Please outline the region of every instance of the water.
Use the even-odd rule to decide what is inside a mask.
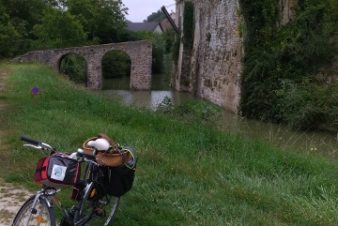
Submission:
[[[102,89],[105,90],[125,90],[129,89],[130,80],[129,77],[121,77],[123,78],[109,79],[103,79],[103,85]]]
[[[181,93],[173,91],[167,90],[169,91],[141,91],[119,90],[102,90],[100,92],[116,101],[118,101],[128,106],[132,106],[146,108],[156,110],[159,105],[167,98],[170,98],[173,104],[178,105],[188,100],[192,100],[194,98],[191,94],[185,93]]]

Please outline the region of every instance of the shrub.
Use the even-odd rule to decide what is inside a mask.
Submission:
[[[289,80],[283,81],[280,89],[276,91],[276,94],[279,98],[279,104],[281,116],[287,124],[296,129],[317,129],[324,125],[337,131],[338,127],[337,121],[338,117],[337,109],[338,105],[338,86],[333,84],[327,84],[311,82],[306,80],[299,84]]]
[[[74,54],[69,54],[64,57],[63,58],[60,63],[60,72],[68,76],[70,80],[71,80],[77,83],[82,83],[86,84],[87,82],[87,67],[86,62],[84,58],[78,55]]]
[[[109,52],[103,57],[102,64],[102,70],[103,78],[107,79],[120,78],[125,77],[129,77],[130,75],[131,60],[127,54],[121,51],[114,50]]]
[[[173,106],[172,107],[171,102],[165,110],[161,109],[159,110],[162,111],[172,114],[176,117],[179,117],[185,120],[185,121],[194,122],[198,121],[199,122],[211,123],[216,122],[219,117],[221,117],[222,111],[220,107],[212,103],[204,101],[196,100],[191,100],[177,106]]]

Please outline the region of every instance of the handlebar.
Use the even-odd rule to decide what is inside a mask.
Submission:
[[[21,140],[25,142],[27,144],[23,146],[25,146],[41,150],[45,150],[51,152],[51,153],[55,152],[55,149],[53,147],[46,143],[44,143],[40,141],[38,141],[26,136],[21,136]]]
[[[49,151],[51,155],[52,154],[56,152],[56,149],[50,146],[50,145],[37,140],[35,140],[29,137],[25,136],[21,136],[21,138],[20,139],[25,142],[24,146],[27,147],[33,148],[35,149]],[[82,149],[78,149],[77,151],[69,155],[70,158],[73,158],[78,160],[79,161],[83,161],[91,163],[95,165],[99,165],[96,161],[96,157],[92,155],[85,154]]]
[[[40,146],[41,142],[30,138],[26,136],[22,135],[24,136],[21,136],[21,140],[27,143],[31,144],[35,146]]]

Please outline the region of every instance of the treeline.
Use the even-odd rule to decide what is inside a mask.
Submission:
[[[8,57],[34,49],[47,48],[55,48],[71,46],[76,46],[88,44],[97,44],[122,41],[129,38],[125,28],[125,19],[126,9],[121,0],[9,0],[0,0],[0,57]]]

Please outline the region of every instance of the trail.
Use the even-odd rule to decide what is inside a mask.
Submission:
[[[0,226],[7,226],[11,225],[12,222],[15,215],[18,211],[20,207],[26,199],[32,195],[31,192],[28,191],[22,188],[20,188],[9,183],[5,183],[1,178],[0,181]]]
[[[27,190],[6,182],[0,178],[0,226],[9,226],[12,222],[15,215],[23,203],[28,197],[33,194]],[[7,71],[2,67],[0,67],[0,97],[5,89],[5,79],[8,75],[8,71]],[[0,99],[0,112],[6,109],[8,105],[4,100]],[[3,138],[7,131],[0,131],[0,144],[2,148],[4,146],[3,142]]]

